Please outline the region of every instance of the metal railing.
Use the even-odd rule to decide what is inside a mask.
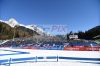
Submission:
[[[0,60],[0,66],[2,65],[7,66],[11,66],[11,64],[25,63],[28,62],[60,62],[65,61],[63,62],[67,61],[65,62],[74,60],[77,61],[77,60],[80,61],[86,61],[84,60],[89,61],[93,61],[91,62],[90,63],[94,62],[92,63],[97,63],[97,61],[99,65],[100,63],[100,58],[87,58],[75,57],[71,57],[57,56],[44,56],[46,57],[42,56],[37,56],[33,57],[21,58],[12,58]]]
[[[37,57],[33,57],[23,58],[12,58],[0,60],[0,66],[2,65],[7,66],[11,66],[11,64],[15,64],[29,62],[52,62],[50,61],[54,62],[58,62],[58,56],[51,56],[45,57],[41,57],[35,56]],[[50,60],[47,60],[48,59]],[[53,60],[52,61],[52,59],[53,59]]]

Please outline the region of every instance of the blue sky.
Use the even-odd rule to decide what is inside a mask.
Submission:
[[[89,29],[95,26],[99,25],[99,7],[100,1],[98,0],[0,0],[0,19],[3,20],[7,20],[11,18],[14,18],[19,22],[23,24],[27,24],[25,25],[32,24],[36,24],[41,25],[43,24],[47,25],[45,24],[52,25],[66,25],[68,27],[68,31],[72,31],[76,32],[81,30],[82,31],[88,30]]]

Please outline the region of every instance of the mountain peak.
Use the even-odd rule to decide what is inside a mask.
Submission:
[[[10,18],[8,22],[7,20],[7,25],[8,23],[11,27],[15,27],[15,26],[20,24],[13,18],[11,18],[11,20]]]

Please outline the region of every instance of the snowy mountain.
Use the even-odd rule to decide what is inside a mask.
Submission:
[[[13,28],[16,26],[21,26],[32,30],[37,32],[38,34],[43,35],[44,35],[44,34],[48,36],[49,35],[51,34],[49,33],[48,35],[48,32],[45,32],[41,27],[37,27],[39,26],[32,24],[34,25],[27,25],[21,24],[18,22],[13,18],[12,18],[7,21],[0,20],[0,22],[3,22],[7,24]]]
[[[44,30],[36,25],[26,25],[25,27],[35,31],[41,35],[43,35],[43,33],[46,33]]]

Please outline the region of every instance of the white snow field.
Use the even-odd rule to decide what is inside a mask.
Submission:
[[[24,49],[20,49],[4,48],[0,48],[0,66],[100,66],[100,51],[72,51],[56,50],[40,50]]]

